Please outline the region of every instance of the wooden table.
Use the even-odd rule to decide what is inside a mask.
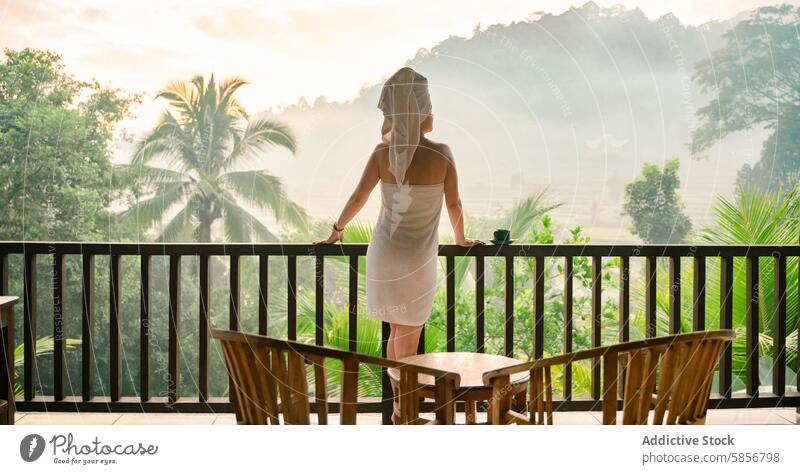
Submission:
[[[521,363],[522,361],[503,356],[491,354],[466,352],[443,352],[422,354],[400,359],[401,362],[411,363],[437,369],[458,373],[461,378],[460,387],[456,394],[455,401],[464,401],[467,423],[473,425],[476,421],[476,402],[490,399],[492,395],[492,388],[484,384],[482,377],[484,372],[503,368]],[[529,378],[527,371],[511,376],[511,391],[518,403],[524,403],[527,384]],[[420,397],[430,398],[434,397],[434,382],[433,377],[425,375],[419,375]],[[388,373],[393,382],[399,383],[399,371],[389,368]]]
[[[0,296],[0,424],[13,425],[15,416],[14,389],[14,357],[15,345],[13,315],[13,308],[19,299],[18,297]]]

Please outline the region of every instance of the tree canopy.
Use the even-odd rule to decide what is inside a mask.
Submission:
[[[0,209],[0,235],[3,239],[26,240],[108,240],[108,207],[116,196],[117,188],[112,181],[111,153],[109,145],[117,123],[128,114],[128,107],[138,98],[101,85],[97,82],[82,82],[67,74],[58,54],[48,51],[26,49],[17,51],[5,50],[5,59],[0,65],[0,162],[0,199],[4,204]]]
[[[640,238],[646,243],[682,243],[691,229],[691,221],[684,211],[684,206],[677,192],[680,182],[678,171],[680,164],[678,159],[672,159],[665,163],[663,170],[656,165],[645,163],[641,177],[626,185],[623,209],[623,214],[629,216],[633,222],[632,233]]]
[[[711,101],[696,112],[701,124],[692,134],[691,151],[696,154],[704,151],[731,133],[762,127],[771,133],[763,147],[761,160],[753,166],[744,166],[739,175],[739,183],[790,189],[798,179],[800,165],[796,144],[800,134],[800,39],[797,28],[800,17],[800,7],[782,5],[759,8],[750,18],[739,23],[724,35],[725,45],[697,65],[693,80],[701,86],[702,92],[712,95]]]

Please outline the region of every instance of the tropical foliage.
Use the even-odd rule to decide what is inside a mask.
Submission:
[[[5,60],[0,63],[0,189],[0,236],[5,240],[110,240],[115,233],[110,228],[108,207],[119,194],[121,184],[112,177],[111,153],[108,144],[120,120],[128,116],[129,106],[139,98],[102,86],[96,82],[82,82],[67,73],[59,55],[49,51],[25,49],[19,51],[4,50]]]
[[[677,192],[680,185],[680,180],[678,174],[680,163],[678,159],[672,159],[665,163],[663,169],[656,165],[645,163],[641,177],[626,185],[625,190],[625,200],[623,206],[623,214],[629,216],[633,223],[631,232],[642,239],[646,243],[682,243],[691,229],[691,220],[685,212],[683,203]]]
[[[207,80],[198,75],[188,83],[176,82],[157,94],[157,98],[166,100],[170,109],[164,112],[157,127],[138,144],[129,172],[137,176],[137,185],[133,190],[133,204],[124,212],[124,216],[137,222],[143,231],[159,228],[158,240],[165,241],[177,240],[212,241],[212,227],[218,220],[222,221],[224,239],[229,242],[276,241],[278,237],[262,222],[264,217],[253,212],[270,213],[278,223],[299,227],[306,225],[307,217],[304,210],[287,196],[282,181],[267,171],[263,154],[272,147],[282,147],[294,153],[297,147],[293,135],[285,125],[265,117],[250,117],[236,97],[236,92],[247,83],[237,76],[218,82],[213,75]],[[161,228],[160,223],[166,219],[167,223]]]
[[[796,244],[800,233],[800,196],[796,188],[784,196],[776,191],[740,188],[735,199],[719,196],[714,207],[715,224],[700,233],[699,242],[711,244],[729,244],[789,245]],[[774,262],[773,258],[760,258],[759,263],[759,352],[762,358],[762,364],[770,369],[760,371],[761,383],[765,385],[771,382],[771,361],[773,345],[773,318],[775,311]],[[734,259],[733,323],[738,333],[734,345],[734,373],[742,378],[745,364],[744,350],[745,278],[745,262],[741,259]],[[794,328],[787,337],[787,380],[792,381],[796,375],[790,368],[797,367],[797,335],[798,289],[796,284],[787,284],[786,302],[787,306],[787,328]],[[707,313],[718,319],[719,291],[719,278],[710,278],[708,282]],[[790,256],[787,260],[787,282],[798,282],[798,259]],[[708,271],[710,275],[719,275],[719,259],[712,259]],[[712,326],[718,324],[718,320],[711,322]]]
[[[788,5],[762,7],[724,34],[725,45],[697,65],[694,80],[711,98],[708,104],[700,108],[697,113],[702,125],[693,132],[691,147],[693,153],[701,153],[731,133],[764,127],[770,134],[763,147],[761,158],[754,166],[745,165],[739,173],[740,184],[761,186],[767,188],[783,188],[784,192],[792,189],[800,176],[800,154],[796,145],[800,132],[800,75],[797,68],[800,63],[800,41],[797,34],[797,24],[800,19],[800,7]]]
[[[24,344],[18,344],[14,350],[14,359],[15,381],[14,389],[15,397],[22,397],[24,393],[24,387],[22,383],[22,373],[24,366]],[[55,349],[55,341],[51,335],[36,339],[36,347],[35,356],[37,359],[52,355]],[[80,346],[81,342],[79,339],[65,339],[65,350],[70,351]]]

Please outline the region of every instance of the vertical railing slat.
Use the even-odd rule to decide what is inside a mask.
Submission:
[[[287,335],[289,340],[296,340],[297,336],[297,268],[296,256],[290,254],[287,258]]]
[[[669,330],[670,334],[677,334],[681,332],[681,263],[680,256],[674,255],[669,257]]]
[[[168,285],[169,303],[168,344],[168,402],[172,404],[176,403],[178,399],[179,378],[180,368],[180,347],[179,343],[180,329],[180,311],[181,259],[181,255],[170,255],[169,260],[169,281]]]
[[[773,369],[772,373],[773,389],[774,394],[780,396],[784,395],[786,382],[785,378],[786,356],[786,311],[787,307],[786,298],[786,263],[786,256],[781,254],[774,257],[774,302],[773,327]]]
[[[258,330],[260,335],[268,335],[268,296],[269,280],[269,256],[265,254],[259,255],[259,291],[258,314],[259,321],[258,324]]]
[[[601,333],[602,311],[602,261],[600,256],[594,255],[592,259],[591,300],[591,310],[592,314],[591,325],[591,329],[592,347],[600,347],[602,344]],[[591,394],[593,399],[599,400],[601,395],[601,358],[593,358],[592,364],[591,379]]]
[[[24,278],[23,287],[24,301],[23,313],[24,317],[23,324],[24,359],[24,396],[25,400],[31,400],[35,397],[36,391],[36,383],[38,382],[36,361],[37,323],[36,300],[37,296],[36,285],[37,280],[36,263],[36,254],[26,252],[24,255]]]
[[[315,262],[315,343],[320,346],[324,345],[324,259],[322,256],[318,255]]]
[[[647,338],[655,337],[657,333],[657,320],[656,316],[657,304],[657,261],[655,256],[645,256],[645,277],[646,281],[645,302],[645,320],[646,328],[645,332]]]
[[[238,331],[240,326],[240,307],[241,303],[240,280],[241,276],[240,263],[240,255],[230,255],[229,259],[229,329],[233,331]]]
[[[630,261],[628,256],[621,256],[620,261],[619,286],[619,342],[628,342],[630,335]]]
[[[537,255],[534,260],[535,267],[534,270],[534,303],[532,345],[534,358],[538,359],[543,357],[544,353],[544,272],[545,258],[541,255]]]
[[[573,262],[572,257],[568,256],[564,258],[564,288],[563,292],[564,324],[564,343],[563,350],[565,354],[572,352],[573,348]],[[565,400],[570,400],[572,397],[572,364],[568,362],[564,366],[564,384],[563,391]]]
[[[355,352],[357,349],[357,315],[358,293],[359,256],[351,255],[349,259],[348,315],[348,338],[349,342],[348,346],[349,350]]]
[[[692,325],[693,331],[701,331],[705,330],[705,317],[706,295],[706,263],[704,257],[695,256],[693,268],[693,318]]]
[[[210,333],[209,331],[211,323],[209,310],[210,306],[210,279],[209,275],[210,257],[207,255],[199,255],[199,322],[199,400],[202,402],[207,402],[209,394],[209,387],[208,380],[210,359],[209,352]]]
[[[628,256],[620,256],[619,287],[619,343],[627,342],[630,337],[630,260]],[[619,394],[621,397],[624,393],[624,382],[626,378],[626,370],[624,366],[620,373]]]
[[[455,352],[455,262],[455,258],[451,255],[445,256],[446,264],[446,348],[447,352]]]
[[[0,295],[4,296],[8,294],[8,254],[2,253],[0,256]]]
[[[143,402],[149,401],[150,397],[150,329],[151,299],[151,257],[143,254],[140,258],[140,279],[141,283],[140,306],[140,398]]]
[[[504,333],[505,356],[509,357],[513,357],[514,351],[514,343],[513,339],[514,335],[514,261],[512,256],[505,256],[505,310]]]
[[[476,287],[475,291],[476,319],[476,352],[483,353],[485,349],[485,281],[484,258],[481,256],[475,256]]]
[[[386,368],[382,368],[381,371],[382,403],[381,402],[382,424],[385,425],[389,425],[392,423],[391,418],[393,410],[393,393],[387,370]],[[390,324],[382,320],[381,325],[381,356],[387,358],[388,341],[390,333]]]
[[[759,262],[758,257],[748,256],[746,259],[746,297],[745,312],[746,334],[746,371],[747,375],[746,390],[748,395],[753,396],[757,394],[759,385],[758,361],[759,303]]]
[[[110,358],[109,356],[110,393],[111,401],[119,401],[121,396],[122,382],[122,370],[121,357],[122,353],[121,334],[121,321],[122,315],[120,271],[121,255],[112,253],[109,257],[109,298],[110,302],[109,313],[109,324]]]
[[[93,344],[94,310],[94,281],[95,277],[94,264],[94,255],[84,253],[82,257],[82,338],[82,397],[83,401],[89,401],[93,398],[94,382],[94,348]]]
[[[733,329],[733,257],[720,257],[720,264],[720,329]],[[731,342],[725,342],[720,359],[720,374],[719,391],[720,395],[727,397],[731,397],[732,377],[732,346]]]
[[[55,401],[60,401],[64,399],[64,388],[66,375],[65,354],[64,309],[65,284],[66,279],[65,256],[60,253],[53,253],[53,276],[52,280],[53,300],[53,338],[54,342],[53,359],[53,392]]]

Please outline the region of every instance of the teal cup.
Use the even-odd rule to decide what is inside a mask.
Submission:
[[[493,234],[493,242],[498,243],[506,243],[510,241],[510,231],[506,229],[496,229]]]

